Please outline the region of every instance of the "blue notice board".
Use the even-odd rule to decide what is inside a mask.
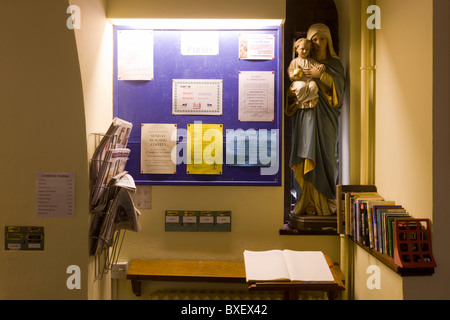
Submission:
[[[218,53],[213,55],[186,55],[181,53],[181,36],[187,30],[153,30],[153,80],[118,80],[118,48],[117,39],[119,30],[134,30],[127,27],[114,26],[114,80],[113,115],[134,124],[128,143],[131,153],[126,168],[135,180],[136,184],[159,185],[232,185],[255,186],[281,186],[281,152],[283,107],[282,82],[283,75],[282,64],[282,27],[278,26],[244,30],[209,30],[218,32]],[[176,124],[178,129],[178,137],[179,156],[187,156],[182,154],[187,149],[182,147],[186,140],[187,126],[191,124],[221,124],[223,128],[223,162],[220,174],[188,174],[186,161],[176,164],[176,172],[169,174],[155,174],[141,173],[141,124],[156,123]],[[206,79],[221,80],[222,100],[221,113],[209,114],[187,114],[173,113],[172,107],[174,80]],[[273,75],[273,99],[274,106],[273,119],[260,121],[239,121],[240,73],[269,72]],[[273,35],[274,53],[272,59],[240,59],[240,48],[243,44],[242,35],[251,37],[257,35]]]

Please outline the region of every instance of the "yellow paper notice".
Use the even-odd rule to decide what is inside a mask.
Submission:
[[[187,128],[188,135],[187,140],[187,174],[201,174],[220,175],[222,174],[223,154],[223,124],[204,124],[200,123],[188,124]]]

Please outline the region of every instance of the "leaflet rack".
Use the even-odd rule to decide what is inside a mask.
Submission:
[[[103,277],[103,275],[107,274],[111,270],[113,265],[117,263],[120,252],[125,235],[126,230],[118,230],[114,235],[113,240],[112,238],[111,244],[106,245],[102,249],[95,253],[95,279],[100,281]]]
[[[402,268],[411,269],[432,269],[437,266],[432,253],[431,242],[430,223],[430,219],[395,219],[395,235],[394,258],[395,263]]]
[[[91,160],[90,169],[90,183],[91,187],[90,200],[90,208],[93,215],[89,236],[90,244],[90,255],[95,256],[95,279],[100,280],[117,262],[126,231],[122,228],[116,226],[116,219],[119,203],[118,199],[121,188],[108,185],[108,181],[120,179],[128,172],[123,170],[128,159],[126,153],[121,163],[108,161],[107,153],[122,152],[126,146],[128,136],[132,126],[130,123],[117,118],[115,118],[106,134],[93,133],[95,147],[95,151]],[[116,159],[123,156],[119,154]],[[122,134],[126,131],[126,135]]]
[[[95,214],[91,228],[90,237],[90,254],[95,256],[95,280],[101,280],[104,274],[107,274],[114,264],[117,262],[122,244],[126,231],[124,230],[118,230],[109,241],[105,237],[100,234],[102,225],[113,219],[111,212],[107,205],[106,212],[91,212]],[[106,192],[107,193],[109,188],[97,185],[95,180],[102,167],[107,166],[105,169],[109,170],[110,163],[100,159],[92,159],[91,160],[90,172],[91,176],[91,185],[90,196],[92,200],[95,195],[101,195]],[[95,148],[97,149],[101,143],[101,140],[109,140],[108,144],[113,145],[115,144],[116,136],[97,133],[93,133],[94,138]],[[91,211],[94,210],[94,203],[90,203]],[[100,241],[101,246],[98,245]]]

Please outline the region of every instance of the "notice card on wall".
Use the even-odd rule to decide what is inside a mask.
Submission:
[[[274,88],[275,82],[275,77],[274,72],[268,71],[251,71],[247,72],[241,71],[239,74],[239,121],[254,121],[269,122],[274,121],[274,96],[275,92]]]
[[[176,164],[171,157],[172,151],[176,147],[177,131],[177,124],[160,124],[153,123],[149,124],[141,124],[141,173],[146,174],[176,174]]]
[[[219,79],[173,79],[172,100],[172,110],[174,115],[222,115],[222,93],[223,81]]]
[[[153,80],[153,30],[119,30],[117,34],[118,80]]]
[[[36,215],[39,217],[74,217],[75,213],[75,172],[36,172],[36,200]]]
[[[219,55],[219,35],[218,31],[181,31],[181,55]]]
[[[187,166],[186,164],[187,174],[203,174],[220,175],[222,174],[223,154],[223,124],[203,124],[200,122],[196,123],[187,125],[188,132],[187,141]]]
[[[239,59],[248,60],[273,60],[275,57],[275,34],[240,34],[239,37]]]

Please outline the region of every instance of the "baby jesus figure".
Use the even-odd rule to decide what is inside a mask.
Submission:
[[[314,66],[322,73],[325,71],[326,67],[309,56],[312,48],[312,42],[304,37],[295,42],[294,49],[298,54],[298,57],[292,60],[288,69],[288,73],[289,77],[292,82],[288,90],[288,95],[286,112],[289,116],[294,114],[298,108],[303,109],[312,108],[316,106],[319,97],[318,93],[319,89],[317,83],[312,78],[304,76],[303,71],[305,69],[309,69]]]

